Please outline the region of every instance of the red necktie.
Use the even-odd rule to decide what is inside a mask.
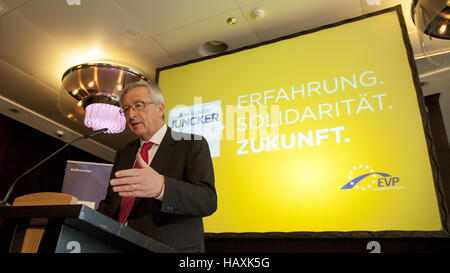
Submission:
[[[125,223],[130,213],[134,203],[135,199],[135,197],[123,197],[120,207],[120,213],[119,211],[118,221],[123,224]],[[153,144],[152,142],[147,142],[149,143],[144,143],[144,144],[141,149],[140,154],[143,160],[148,164],[148,152],[150,148],[151,148]],[[137,162],[137,160],[134,165],[134,168],[140,168]]]

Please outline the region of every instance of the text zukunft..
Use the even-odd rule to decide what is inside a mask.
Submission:
[[[270,151],[289,150],[295,148],[301,148],[305,146],[310,146],[310,147],[322,145],[326,140],[336,143],[343,143],[350,142],[350,138],[343,136],[341,131],[346,130],[343,126],[341,127],[327,128],[323,129],[311,130],[304,133],[300,132],[287,134],[282,134],[273,136],[269,136],[251,139],[238,140],[236,143],[240,145],[237,151],[236,155],[243,155],[251,153],[270,152]]]

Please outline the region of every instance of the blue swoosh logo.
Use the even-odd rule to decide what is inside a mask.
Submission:
[[[366,177],[370,175],[376,174],[380,175],[384,177],[390,177],[390,175],[385,173],[377,172],[372,172],[374,173],[370,173],[359,176],[353,179],[346,184],[340,189],[352,189],[355,185]]]

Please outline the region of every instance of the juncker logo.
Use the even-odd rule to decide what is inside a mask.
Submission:
[[[346,190],[353,189],[360,190],[364,191],[369,190],[377,191],[382,190],[397,190],[406,188],[406,186],[402,185],[399,177],[391,175],[387,173],[374,171],[369,165],[364,165],[360,164],[359,166],[354,166],[349,172],[349,181],[340,190]]]
[[[176,107],[170,110],[169,113],[168,125],[172,130],[185,133],[201,135],[207,140],[212,158],[219,157],[220,155],[220,148],[221,132],[225,126],[222,123],[222,113],[221,100],[204,103],[197,103],[193,105]]]

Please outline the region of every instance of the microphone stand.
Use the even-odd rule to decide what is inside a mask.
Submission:
[[[105,128],[100,130],[95,131],[91,134],[82,136],[77,138],[66,144],[62,147],[37,164],[25,172],[16,179],[9,188],[9,189],[7,193],[1,203],[0,206],[1,207],[7,206],[12,193],[15,186],[18,181],[23,177],[48,160],[68,146],[79,140],[86,138],[90,138],[97,135],[105,133],[108,129],[109,128]]]

